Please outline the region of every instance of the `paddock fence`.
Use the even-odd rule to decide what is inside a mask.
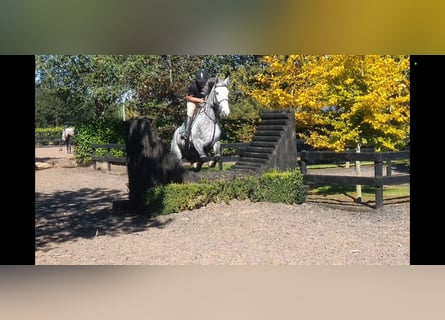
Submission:
[[[65,144],[65,143],[61,138],[61,133],[47,132],[36,132],[35,135],[35,145],[36,147],[47,146],[60,146]]]
[[[107,169],[111,172],[111,165],[127,165],[127,160],[126,156],[120,157],[114,156],[110,151],[114,149],[117,150],[121,150],[126,151],[126,144],[92,144],[92,148],[93,150],[91,155],[93,162],[93,169],[96,170],[97,166],[97,162],[107,162]],[[104,156],[96,154],[98,149],[106,149],[106,153]]]
[[[308,184],[321,186],[326,185],[361,185],[370,186],[375,188],[375,194],[376,208],[383,208],[383,187],[386,185],[398,185],[410,183],[410,176],[409,171],[401,174],[393,174],[393,162],[399,160],[410,160],[410,150],[394,152],[376,152],[372,151],[356,152],[349,151],[341,152],[319,151],[311,151],[301,150],[302,141],[297,138],[297,162],[304,177],[304,181]],[[364,162],[373,162],[374,170],[374,176],[334,175],[318,174],[308,173],[308,165],[317,164],[344,164],[357,161]],[[96,162],[106,162],[108,170],[111,170],[111,165],[126,165],[127,161],[126,157],[119,157],[113,156],[111,150],[113,149],[125,151],[126,147],[125,144],[92,144],[93,151],[92,155],[93,165],[93,169],[96,169]],[[248,147],[249,143],[221,143],[221,152],[222,156],[219,161],[218,166],[219,170],[223,171],[223,163],[236,162]],[[97,149],[106,149],[106,155],[97,155]],[[224,150],[229,150],[228,155],[224,155]]]
[[[125,144],[92,144],[92,150],[93,150],[91,155],[93,163],[93,169],[97,169],[97,162],[107,162],[107,169],[111,172],[111,165],[126,165],[127,161],[126,157],[117,157],[112,154],[111,150],[115,149],[125,151],[126,149]],[[220,159],[218,165],[219,170],[223,170],[223,163],[232,162],[236,162],[246,149],[248,145],[247,143],[221,143],[221,153],[223,154],[224,150],[230,149],[233,151],[228,155],[223,155]],[[106,149],[106,155],[98,155],[98,149]]]
[[[405,173],[394,175],[392,171],[393,165],[393,161],[398,160],[410,160],[410,150],[405,151],[391,152],[340,152],[318,151],[303,151],[299,153],[299,165],[304,177],[306,183],[314,185],[363,185],[370,186],[375,188],[375,199],[376,203],[375,208],[383,208],[383,185],[393,185],[410,184],[410,178],[409,169]],[[374,176],[365,176],[308,174],[308,163],[317,163],[324,162],[337,163],[358,162],[374,162]],[[384,174],[384,164],[386,167],[386,174]]]

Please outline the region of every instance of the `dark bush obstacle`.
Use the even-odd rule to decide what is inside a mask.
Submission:
[[[126,121],[125,136],[127,159],[127,169],[129,181],[129,204],[132,210],[144,211],[144,195],[147,190],[152,187],[159,184],[178,183],[183,182],[183,175],[185,171],[176,160],[170,152],[169,146],[162,142],[158,135],[157,130],[151,124],[151,119],[147,118],[139,118]]]

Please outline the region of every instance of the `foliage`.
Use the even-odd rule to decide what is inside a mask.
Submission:
[[[259,125],[260,119],[235,119],[229,118],[231,119],[223,119],[221,122],[223,133],[223,140],[230,142],[244,142],[246,143],[251,142],[256,130],[257,126]]]
[[[128,56],[124,65],[125,75],[125,81],[129,86],[131,95],[129,97],[126,104],[127,113],[129,118],[148,115],[154,118],[158,128],[170,127],[166,133],[173,135],[175,124],[179,124],[185,118],[185,101],[184,99],[187,87],[193,79],[195,71],[202,67],[201,60],[198,56],[144,55]],[[161,138],[163,130],[160,131]]]
[[[303,203],[305,200],[307,192],[307,188],[303,187],[303,176],[300,170],[290,170],[282,172],[277,170],[272,170],[260,176],[258,183],[251,196],[251,201],[264,201],[278,203],[280,202],[288,204],[299,203]]]
[[[328,186],[323,186],[310,188],[308,195],[315,197],[323,197],[323,199],[348,200],[357,198],[357,195],[355,186],[349,185],[332,185]],[[403,184],[401,185],[387,185],[383,186],[383,191],[385,200],[396,199],[394,198],[410,197],[410,184]],[[361,195],[362,201],[375,201],[375,188],[371,186],[362,186]]]
[[[203,181],[199,183],[176,184],[158,185],[147,190],[145,196],[145,204],[146,208],[152,215],[161,214],[166,214],[199,208],[206,205],[211,202],[219,203],[223,201],[228,202],[232,199],[237,199],[241,200],[250,199],[251,201],[280,202],[290,204],[298,203],[299,204],[304,202],[307,196],[308,188],[303,181],[303,176],[298,169],[281,172],[275,169],[265,173],[261,176],[246,176],[235,178],[230,180],[212,181]]]
[[[81,123],[95,120],[131,118],[141,116],[152,116],[161,139],[169,142],[174,131],[184,120],[186,113],[184,95],[198,68],[205,68],[214,76],[225,77],[229,75],[231,80],[230,93],[231,114],[226,122],[227,126],[225,140],[247,142],[253,135],[254,125],[235,123],[240,119],[252,119],[252,124],[259,119],[260,109],[294,108],[296,112],[297,134],[313,147],[340,151],[361,146],[374,147],[377,151],[398,150],[409,141],[410,98],[409,85],[409,58],[405,56],[383,56],[371,55],[361,56],[343,55],[321,56],[297,55],[275,56],[236,55],[36,55],[35,83],[36,87],[35,122],[37,127],[60,126],[67,122],[77,127]]]
[[[220,183],[222,187],[222,191],[220,195],[219,194],[220,199],[228,203],[232,199],[245,200],[251,198],[254,191],[257,187],[259,182],[257,177],[251,176],[246,176],[242,177],[237,177],[230,181],[226,182],[223,181]]]
[[[250,91],[251,96],[265,107],[272,109],[292,107],[296,110],[297,131],[300,137],[306,140],[306,143],[314,147],[341,151],[363,145],[374,148],[378,151],[393,151],[404,147],[409,140],[410,120],[410,103],[409,56],[346,55],[318,56],[292,55],[285,56],[265,56],[263,61],[269,66],[256,76],[257,87]]]
[[[173,135],[174,130],[182,123],[186,115],[185,93],[189,84],[193,81],[195,72],[201,68],[206,69],[212,76],[225,77],[229,75],[231,80],[230,92],[231,112],[230,119],[257,119],[259,114],[257,103],[246,93],[245,88],[251,88],[254,84],[254,74],[263,66],[259,56],[242,55],[70,55],[41,55],[36,57],[35,83],[36,87],[36,103],[35,122],[37,127],[59,126],[66,122],[76,126],[84,122],[105,119],[129,119],[141,116],[151,116],[162,140],[169,141]],[[249,136],[249,132],[232,134],[232,136],[239,136],[244,140]]]
[[[61,139],[62,133],[64,128],[62,127],[54,127],[52,128],[35,128],[35,145],[39,145],[46,144],[54,143],[60,139]]]
[[[53,127],[49,128],[35,128],[35,133],[44,133],[59,134],[60,138],[61,137],[64,127]]]
[[[173,184],[159,185],[147,190],[146,195],[146,207],[149,212],[154,213],[166,214],[186,210],[192,210],[204,206],[212,201],[219,185],[215,184],[206,183],[196,184],[181,184],[171,183]]]
[[[126,59],[122,56],[74,55],[49,55],[45,56],[36,56],[36,89],[57,102],[58,118],[77,126],[80,122],[103,119],[117,111],[117,107],[128,88],[122,80],[121,64]],[[36,102],[40,110],[51,110],[55,105],[44,105],[50,101],[39,98]]]
[[[54,90],[41,85],[36,85],[35,90],[35,128],[44,128],[52,126],[58,127],[62,125],[68,117],[64,118],[64,105],[60,98],[55,94]]]
[[[123,121],[114,119],[105,119],[103,120],[99,120],[86,122],[76,127],[76,139],[75,158],[77,163],[83,165],[91,164],[92,144],[125,144],[125,129]],[[126,156],[124,152],[120,150],[111,150],[112,155],[118,157]],[[97,155],[105,155],[105,150],[98,150]]]
[[[160,136],[164,141],[169,141],[177,127],[182,123],[186,116],[186,103],[184,98],[188,87],[193,80],[196,70],[203,68],[207,70],[211,75],[223,78],[230,75],[231,83],[229,96],[231,107],[230,119],[241,118],[259,118],[256,103],[240,89],[242,81],[247,82],[246,77],[241,76],[246,73],[246,66],[255,66],[259,59],[251,56],[241,56],[221,55],[217,56],[175,55],[149,55],[147,56],[133,56],[127,59],[127,81],[132,84],[134,94],[132,99],[127,102],[128,117],[136,117],[142,115],[149,115],[153,117]]]

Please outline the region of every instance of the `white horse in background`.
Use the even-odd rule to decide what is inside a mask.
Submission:
[[[230,114],[229,100],[228,102],[229,91],[228,87],[229,83],[229,77],[222,79],[215,78],[209,79],[207,85],[210,91],[205,98],[205,103],[199,109],[192,123],[189,141],[181,139],[180,135],[183,129],[181,126],[175,130],[171,144],[171,151],[178,161],[186,160],[192,163],[195,171],[200,171],[204,161],[209,161],[209,167],[214,167],[221,156],[220,140],[222,131],[220,124],[220,118],[226,117]],[[208,156],[210,150],[214,150],[214,157]]]
[[[70,127],[66,125],[65,126],[62,132],[62,142],[63,140],[66,144],[67,153],[72,153],[72,140],[74,136],[74,127]],[[59,147],[59,151],[62,151],[61,147],[60,149]]]

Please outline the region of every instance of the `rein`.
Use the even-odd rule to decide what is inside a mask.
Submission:
[[[226,85],[224,84],[215,84],[205,100],[205,105],[203,109],[203,111],[204,115],[208,117],[213,123],[214,124],[213,129],[212,137],[211,141],[213,141],[215,135],[216,129],[216,124],[219,123],[220,118],[218,113],[217,110],[222,101],[228,101],[228,97],[218,101],[215,93],[215,89],[218,87],[226,87]],[[214,120],[206,111],[206,107],[208,106],[213,109],[214,116]],[[212,102],[211,103],[207,102],[212,98]]]

